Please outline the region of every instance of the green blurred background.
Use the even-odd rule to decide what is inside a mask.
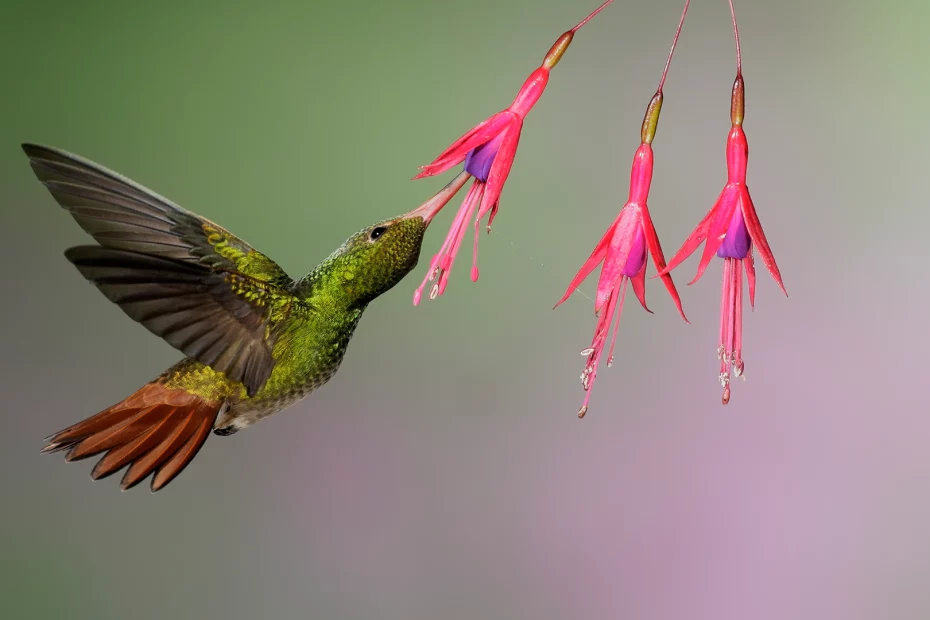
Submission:
[[[465,3],[400,0],[388,2],[5,2],[0,10],[0,260],[3,270],[0,466],[0,614],[5,618],[169,618],[472,619],[476,618],[911,619],[930,617],[930,401],[926,368],[928,127],[927,2],[740,1],[753,195],[792,298],[781,297],[767,273],[760,271],[756,310],[744,320],[748,382],[735,386],[730,406],[722,409],[715,361],[720,266],[687,289],[695,259],[675,272],[692,325],[682,323],[661,286],[649,282],[652,317],[627,300],[614,368],[602,371],[587,419],[574,417],[583,395],[577,378],[594,325],[591,301],[578,295],[554,312],[551,306],[623,203],[642,113],[655,88],[681,7],[677,1],[617,2],[579,33],[529,118],[493,234],[481,240],[482,279],[472,284],[463,257],[443,299],[414,308],[409,300],[459,201],[434,222],[418,270],[368,310],[339,374],[319,392],[276,418],[230,438],[212,437],[193,465],[163,493],[119,492],[114,480],[91,483],[88,464],[38,456],[42,438],[121,399],[180,357],[106,301],[61,257],[64,249],[88,239],[34,178],[18,143],[49,143],[110,166],[244,237],[295,275],[307,271],[355,230],[408,210],[432,195],[448,178],[409,182],[409,178],[472,124],[505,106],[557,36],[589,11],[597,1],[481,0]],[[678,247],[722,188],[733,53],[726,1],[694,2],[666,88],[650,207],[667,254]]]

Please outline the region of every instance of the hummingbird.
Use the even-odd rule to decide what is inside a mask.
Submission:
[[[79,156],[51,147],[24,143],[32,170],[55,199],[97,243],[72,247],[64,254],[79,272],[131,318],[187,356],[119,403],[48,437],[42,454],[67,450],[67,462],[104,454],[90,473],[96,481],[127,467],[119,486],[126,491],[151,475],[151,491],[163,489],[192,461],[211,433],[229,436],[305,398],[336,374],[355,330],[368,304],[395,286],[416,266],[428,223],[470,177],[463,172],[426,203],[404,215],[381,221],[356,232],[305,277],[293,280],[274,261],[222,227],[179,206],[130,179]]]

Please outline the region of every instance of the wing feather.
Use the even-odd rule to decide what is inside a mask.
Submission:
[[[56,148],[24,143],[23,148],[36,175],[60,205],[70,212],[79,225],[103,246],[150,254],[188,262],[199,263],[213,269],[238,273],[287,288],[294,282],[276,263],[222,227],[181,207],[143,186],[113,171],[81,157]]]
[[[294,282],[277,264],[222,227],[183,208],[128,178],[81,157],[50,147],[27,144],[22,146],[36,175],[56,200],[101,246],[85,246],[69,249],[65,256],[112,301],[120,306],[126,314],[187,355],[244,384],[250,395],[259,390],[273,371],[274,322],[283,317],[275,308],[309,309],[289,292]]]
[[[231,275],[175,260],[100,246],[80,246],[67,250],[66,257],[113,302],[129,316],[185,354],[223,373],[232,380],[244,383],[249,394],[257,392],[266,382],[274,367],[273,349],[276,324],[272,322],[272,311],[279,303],[294,308],[302,303],[273,286],[238,275],[235,288],[228,281]]]

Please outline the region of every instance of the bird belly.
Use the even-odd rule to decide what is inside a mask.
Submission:
[[[361,315],[361,310],[337,320],[295,326],[290,330],[279,335],[274,352],[276,363],[271,375],[263,387],[251,397],[247,395],[244,388],[238,390],[227,399],[228,407],[217,419],[214,425],[214,433],[221,435],[232,434],[292,405],[306,397],[330,380],[340,367],[350,340]]]
[[[230,435],[295,404],[311,394],[331,379],[338,369],[338,362],[330,369],[295,383],[283,390],[267,393],[260,392],[253,397],[232,400],[224,413],[219,416],[214,426],[214,432],[219,435]]]

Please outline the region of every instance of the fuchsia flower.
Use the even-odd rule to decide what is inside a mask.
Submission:
[[[598,283],[595,301],[595,312],[598,316],[597,325],[591,345],[581,353],[589,358],[580,379],[586,393],[583,405],[579,411],[579,417],[584,417],[587,411],[590,394],[597,376],[597,370],[609,330],[612,317],[616,316],[616,323],[608,355],[608,368],[613,362],[613,355],[628,280],[631,283],[634,293],[645,310],[651,313],[645,302],[645,276],[647,248],[658,270],[664,269],[665,262],[660,243],[649,214],[647,200],[653,169],[653,153],[649,143],[643,142],[637,150],[633,160],[629,198],[620,213],[571,282],[565,294],[556,306],[565,301],[598,264],[604,263]],[[687,322],[678,293],[670,275],[666,273],[661,277],[682,317]]]
[[[678,266],[706,241],[702,257],[695,277],[689,284],[696,282],[703,274],[714,254],[724,260],[720,331],[717,355],[721,365],[719,379],[723,388],[722,404],[729,403],[731,375],[744,378],[745,365],[742,356],[742,272],[745,267],[749,290],[750,305],[754,308],[755,272],[752,253],[753,245],[757,248],[764,264],[782,291],[787,295],[782,278],[754,207],[746,182],[748,159],[748,142],[741,126],[744,115],[744,83],[742,78],[738,32],[731,0],[730,4],[737,49],[737,74],[732,91],[731,106],[731,130],[728,137],[726,154],[728,177],[727,183],[714,205],[671,260],[666,268],[659,271],[659,275],[665,275]]]
[[[666,287],[683,319],[688,322],[682,308],[680,298],[672,279],[665,270],[665,261],[662,249],[648,210],[647,202],[653,171],[653,151],[651,145],[655,135],[663,99],[663,86],[689,4],[686,0],[681,17],[658,89],[649,104],[642,124],[641,143],[634,156],[631,173],[629,197],[616,219],[601,239],[590,256],[570,283],[565,294],[556,306],[564,302],[599,264],[603,263],[595,297],[596,329],[590,347],[581,352],[588,358],[580,379],[586,394],[578,415],[580,419],[585,416],[612,319],[616,316],[613,336],[608,354],[608,368],[612,365],[615,345],[628,281],[644,309],[651,313],[645,302],[645,275],[647,248]]]
[[[475,179],[455,217],[440,251],[432,257],[426,276],[414,295],[413,304],[419,304],[424,287],[438,278],[431,288],[429,295],[431,299],[443,294],[448,282],[449,274],[462,243],[470,220],[475,213],[474,226],[475,234],[471,275],[472,282],[478,280],[477,253],[480,221],[487,215],[487,232],[490,233],[492,222],[497,212],[502,191],[511,169],[518,145],[525,117],[540,98],[547,85],[550,71],[559,61],[573,39],[574,33],[613,1],[608,0],[573,28],[560,36],[546,55],[541,66],[534,71],[524,83],[510,107],[495,114],[483,121],[459,138],[414,178],[418,179],[440,174],[463,162],[465,171]]]

